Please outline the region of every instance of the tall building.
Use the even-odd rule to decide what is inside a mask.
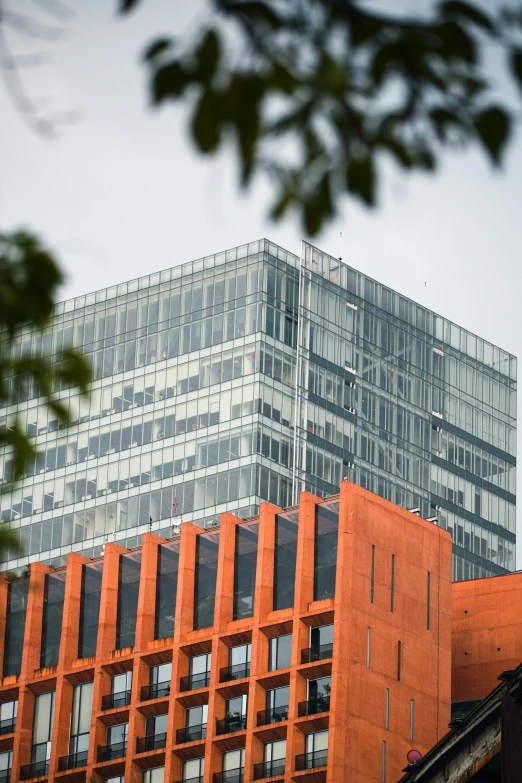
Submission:
[[[141,547],[130,551],[108,542],[103,557],[93,560],[71,552],[66,567],[54,569],[35,562],[28,580],[0,575],[0,763],[0,779],[11,783],[36,778],[52,783],[246,783],[267,778],[296,783],[396,783],[412,749],[424,753],[445,734],[450,715],[451,643],[451,539],[446,531],[345,480],[338,496],[324,500],[302,492],[299,506],[282,511],[263,502],[259,516],[244,521],[224,513],[219,527],[207,531],[185,522],[179,536],[168,540],[146,533]]]
[[[453,570],[456,579],[504,573],[514,568],[515,521],[516,358],[305,243],[299,258],[264,239],[59,304],[45,338],[25,333],[14,349],[55,354],[64,346],[77,345],[92,361],[94,380],[91,400],[70,396],[75,425],[62,432],[55,418],[28,387],[14,410],[2,411],[4,427],[17,411],[38,447],[39,457],[20,487],[1,496],[2,515],[20,534],[25,556],[10,556],[4,568],[17,569],[36,559],[59,566],[71,550],[96,557],[106,539],[131,548],[148,529],[169,536],[174,516],[207,528],[217,523],[223,510],[245,518],[257,513],[262,499],[282,507],[295,503],[302,489],[323,497],[335,493],[343,476],[451,531],[454,545]],[[8,477],[10,458],[5,454],[2,474]]]

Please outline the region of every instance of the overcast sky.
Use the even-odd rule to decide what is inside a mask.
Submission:
[[[275,225],[266,220],[269,192],[263,183],[247,192],[237,190],[233,160],[227,156],[215,161],[196,156],[189,147],[182,110],[169,108],[158,112],[148,110],[144,74],[138,54],[155,33],[180,32],[191,27],[202,0],[144,0],[143,7],[127,18],[115,17],[116,0],[68,0],[76,15],[69,21],[67,39],[58,43],[38,44],[12,32],[8,38],[14,53],[46,51],[52,56],[48,65],[24,72],[27,94],[57,111],[78,112],[78,122],[63,129],[58,140],[47,143],[26,128],[0,84],[0,231],[25,225],[40,233],[57,253],[68,275],[62,298],[69,298],[265,236],[297,254],[302,231],[293,218]],[[316,245],[382,282],[513,353],[522,356],[521,250],[522,246],[522,136],[511,147],[503,173],[494,172],[478,154],[447,156],[443,168],[433,177],[417,175],[409,180],[392,173],[382,187],[380,208],[369,212],[351,203],[342,205],[341,218],[313,240]],[[30,0],[11,0],[11,7],[36,13]],[[522,545],[519,541],[517,563],[521,563]]]

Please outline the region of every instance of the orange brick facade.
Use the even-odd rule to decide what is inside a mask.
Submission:
[[[213,626],[193,631],[196,540],[204,531],[188,523],[181,528],[174,637],[154,640],[158,546],[165,541],[152,534],[144,535],[134,647],[116,650],[119,558],[126,551],[112,542],[105,546],[96,656],[77,658],[83,557],[69,554],[58,666],[39,669],[45,574],[51,570],[39,564],[32,565],[20,675],[3,678],[0,684],[0,703],[19,698],[16,731],[0,736],[0,752],[12,750],[11,782],[20,780],[20,767],[30,762],[35,698],[38,694],[55,690],[55,706],[49,772],[40,780],[97,783],[121,774],[126,783],[141,783],[145,770],[164,766],[164,781],[181,781],[185,760],[205,757],[203,783],[218,783],[224,752],[244,747],[244,783],[252,782],[254,766],[263,760],[263,746],[275,740],[286,738],[285,783],[305,778],[306,783],[379,783],[399,780],[409,748],[416,747],[423,753],[445,734],[450,716],[451,642],[451,538],[447,532],[348,482],[343,482],[340,493],[335,597],[314,601],[314,528],[318,498],[303,492],[300,498],[294,607],[273,611],[275,524],[278,508],[262,503],[259,519],[256,586],[251,617],[233,621],[235,529],[244,522],[227,513],[221,517]],[[93,681],[92,711],[87,766],[58,772],[58,761],[69,754],[72,694],[74,684]],[[299,718],[298,705],[307,699],[307,681],[330,675],[331,679],[329,710]],[[296,770],[296,757],[305,752],[305,735],[328,729],[327,765]],[[333,654],[323,659],[303,664],[301,651],[310,647],[309,628],[333,623]],[[266,708],[266,690],[289,685],[288,718],[275,724],[259,725],[258,713]],[[229,682],[220,682],[220,670],[229,663],[228,648],[251,642],[250,676]],[[136,739],[144,736],[147,717],[169,713],[165,748],[137,753]],[[184,726],[186,708],[208,704],[206,739],[177,743],[177,730]],[[217,735],[215,721],[224,719],[225,699],[240,695],[248,696],[245,728]],[[123,758],[99,762],[96,748],[106,745],[107,727],[128,722],[127,752]],[[101,699],[109,694],[111,676],[132,669],[131,704],[103,711]],[[189,656],[212,653],[209,687],[180,690],[180,679],[189,675]],[[143,699],[142,687],[149,685],[149,667],[172,661],[170,694],[154,699]],[[292,633],[291,666],[269,672],[269,639]],[[7,576],[0,583],[0,635],[5,627]]]
[[[515,669],[522,662],[522,572],[513,574],[454,583],[452,590],[452,676],[452,700],[457,701],[483,698],[498,685],[498,676],[502,671]]]

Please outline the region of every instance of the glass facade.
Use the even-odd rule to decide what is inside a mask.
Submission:
[[[24,641],[25,625],[29,584],[29,579],[9,582],[6,612],[6,623],[4,641],[4,651],[3,676],[18,675],[20,670]]]
[[[176,604],[179,560],[179,542],[172,542],[158,547],[158,559],[156,593],[155,638],[160,639],[171,637],[174,633],[175,612]]]
[[[45,577],[45,582],[40,663],[41,668],[57,665],[60,645],[65,591],[65,582],[66,574],[64,573],[53,575],[48,573]]]
[[[51,326],[43,337],[26,330],[12,349],[16,357],[26,352],[51,356],[73,344],[92,360],[93,390],[90,400],[82,400],[68,389],[58,390],[72,408],[73,427],[60,431],[55,414],[42,404],[35,388],[21,386],[17,404],[0,411],[0,427],[9,426],[15,414],[35,443],[38,455],[20,485],[6,490],[1,499],[1,518],[10,521],[24,548],[23,556],[8,554],[5,569],[18,569],[36,558],[60,566],[70,550],[98,556],[107,537],[131,548],[148,528],[169,537],[174,503],[183,519],[209,528],[224,510],[245,518],[256,514],[263,499],[284,508],[296,503],[302,488],[324,497],[336,494],[343,476],[406,508],[418,508],[424,518],[434,518],[454,536],[454,578],[486,576],[514,569],[515,527],[516,358],[304,242],[300,258],[263,239],[57,305]],[[12,457],[8,450],[0,454],[0,476],[9,481]]]
[[[285,514],[276,515],[274,565],[274,587],[273,610],[293,607],[294,602],[294,590],[297,549],[297,541],[298,511],[292,511]]]
[[[314,561],[314,600],[320,600],[333,597],[335,593],[336,567],[337,561],[338,536],[339,501],[325,503],[316,505]]]
[[[80,605],[79,644],[78,657],[82,658],[95,655],[97,642],[103,567],[103,562],[84,564],[82,568],[82,587]]]
[[[234,620],[253,616],[255,589],[259,522],[252,522],[236,526],[234,578],[233,616]]]
[[[141,551],[134,554],[121,555],[119,561],[118,605],[116,631],[116,649],[134,646],[136,621],[141,563]]]
[[[219,534],[198,535],[196,545],[196,553],[194,609],[194,630],[212,626],[214,619],[215,592],[216,586]]]

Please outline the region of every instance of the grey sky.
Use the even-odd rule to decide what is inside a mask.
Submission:
[[[144,72],[137,58],[145,43],[158,32],[179,32],[192,24],[202,0],[146,0],[140,10],[126,19],[115,18],[116,0],[75,0],[68,4],[76,10],[66,41],[40,46],[11,33],[10,40],[14,52],[46,50],[52,53],[50,65],[26,72],[25,83],[31,97],[47,97],[55,110],[76,110],[82,114],[79,123],[64,129],[58,141],[46,143],[26,129],[0,85],[0,226],[2,230],[24,225],[39,232],[56,251],[69,277],[62,296],[68,298],[265,236],[294,252],[299,252],[300,227],[292,218],[275,226],[266,220],[269,191],[264,183],[247,192],[237,190],[235,169],[230,155],[214,160],[197,157],[188,144],[182,111],[170,109],[152,113],[147,107]],[[511,147],[503,173],[494,172],[478,154],[450,155],[436,177],[416,176],[407,180],[391,172],[382,189],[380,209],[370,212],[348,202],[342,206],[342,218],[313,240],[318,246],[366,273],[511,352],[522,356],[522,321],[520,256],[522,245],[522,137]],[[11,8],[36,7],[27,0],[11,0]],[[519,536],[517,563],[522,554],[522,535]],[[518,533],[522,533],[522,513],[518,513]]]

